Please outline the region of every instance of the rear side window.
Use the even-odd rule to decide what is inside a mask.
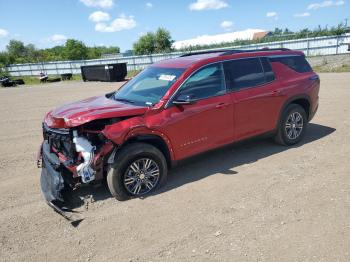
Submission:
[[[299,56],[301,55],[297,56],[287,56],[275,57],[271,57],[268,59],[272,62],[279,62],[287,66],[293,70],[300,73],[303,73],[312,71],[312,69],[308,62],[306,61],[305,56]]]
[[[256,86],[265,83],[265,78],[264,73],[261,62],[260,62],[259,58],[250,58],[246,59],[240,59],[224,62],[224,66],[226,81],[228,89],[233,90],[238,90],[242,89]]]

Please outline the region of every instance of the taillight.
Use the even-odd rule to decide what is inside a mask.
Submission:
[[[319,76],[316,74],[315,74],[311,76],[310,75],[309,80],[318,80],[319,82]]]

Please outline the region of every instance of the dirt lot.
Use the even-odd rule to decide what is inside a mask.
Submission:
[[[81,207],[83,220],[77,228],[55,213],[43,201],[39,187],[39,171],[34,165],[36,153],[41,140],[41,121],[45,113],[51,108],[66,102],[110,91],[116,88],[118,84],[94,83],[60,83],[27,88],[0,89],[0,96],[0,261],[204,261],[350,261],[350,73],[336,74],[321,74],[322,86],[319,112],[310,125],[304,143],[292,148],[281,147],[268,140],[263,140],[232,146],[202,155],[171,171],[167,187],[149,198],[119,202],[111,198],[105,187],[81,191],[85,197],[92,193],[94,201],[86,200],[87,205]]]

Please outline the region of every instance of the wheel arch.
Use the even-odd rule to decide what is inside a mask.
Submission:
[[[301,106],[305,111],[307,115],[307,118],[310,119],[311,105],[311,100],[309,96],[307,95],[295,95],[297,96],[293,96],[286,100],[282,107],[279,113],[279,116],[278,121],[276,124],[276,128],[277,128],[281,120],[283,113],[290,104],[297,104]]]
[[[171,144],[170,146],[168,141],[167,143],[160,135],[154,134],[137,134],[126,139],[122,146],[132,143],[143,142],[141,143],[146,143],[152,145],[158,149],[162,152],[166,160],[169,169],[173,164],[172,158],[173,159],[171,147]]]

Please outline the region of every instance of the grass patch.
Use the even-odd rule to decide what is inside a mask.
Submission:
[[[314,66],[313,68],[315,72],[322,73],[337,73],[350,72],[350,65],[346,64],[343,64],[343,65],[336,67],[332,67],[328,65],[324,65]]]
[[[11,77],[12,80],[21,79],[23,79],[25,83],[25,85],[33,85],[40,84],[40,79],[39,81],[38,77],[26,76],[20,76],[18,77]]]
[[[41,84],[39,78],[36,76],[19,76],[17,77],[11,77],[12,80],[21,79],[23,79],[25,83],[25,85],[23,86],[30,85],[36,85]],[[71,80],[66,80],[69,81],[82,81],[82,79],[81,74],[74,74]],[[49,75],[49,78],[59,78],[62,76],[58,75]]]
[[[41,84],[39,78],[36,76],[19,76],[17,77],[11,77],[12,80],[21,79],[23,79],[25,83],[25,85],[23,86],[30,85],[36,85]],[[128,72],[126,78],[132,78],[142,70],[131,70],[129,71]],[[68,82],[71,81],[82,81],[82,77],[81,74],[74,74],[71,80],[67,80]],[[59,78],[62,76],[58,75],[49,75],[49,78]]]
[[[132,78],[140,72],[143,70],[131,70],[129,71],[128,72],[126,78]]]

